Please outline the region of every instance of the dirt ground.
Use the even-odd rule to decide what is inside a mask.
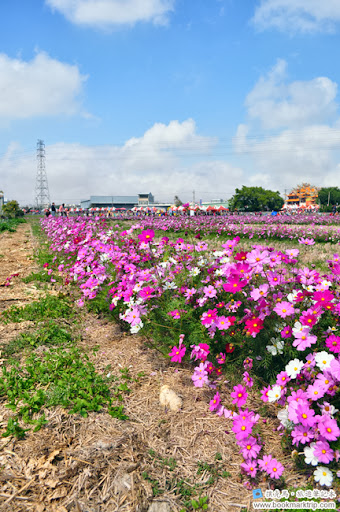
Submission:
[[[240,456],[231,431],[231,422],[210,413],[207,407],[214,391],[192,387],[190,369],[172,364],[147,345],[141,336],[122,334],[118,326],[88,313],[79,313],[83,316],[81,345],[86,349],[97,346],[97,353],[88,352],[98,371],[103,373],[110,364],[113,372],[128,366],[131,376],[136,377],[141,371],[145,374],[130,385],[132,391],[124,401],[124,409],[130,420],[121,422],[105,413],[91,413],[87,418],[69,414],[61,408],[50,409],[45,413],[49,423],[37,433],[30,431],[24,440],[0,437],[0,511],[14,512],[147,512],[152,504],[159,504],[153,511],[177,512],[183,508],[183,500],[200,495],[209,497],[209,512],[251,510],[252,493],[240,480]],[[15,233],[1,233],[0,240],[0,312],[14,304],[21,305],[38,298],[43,293],[30,284],[24,284],[20,279],[36,269],[33,254],[34,241],[28,224],[22,224]],[[282,454],[279,435],[274,430],[278,426],[273,405],[273,413],[262,426],[266,445],[266,452],[276,456],[286,467],[286,485],[303,486],[304,480],[294,471],[291,456]],[[169,385],[183,400],[182,409],[177,413],[166,410],[159,404],[160,387],[165,384]],[[18,324],[0,325],[0,337],[2,344],[30,326],[29,322]],[[0,408],[0,432],[9,413],[2,402]],[[228,405],[230,386],[225,382],[224,403]],[[16,272],[20,275],[12,278],[10,286],[5,286],[7,278]],[[263,492],[268,485],[264,482],[260,484]]]

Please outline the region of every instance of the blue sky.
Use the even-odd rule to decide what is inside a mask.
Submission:
[[[90,195],[108,194],[121,195],[152,191],[158,201],[171,201],[176,194],[183,200],[191,200],[194,189],[196,199],[230,198],[237,186],[262,186],[283,192],[305,180],[317,186],[339,185],[340,165],[340,117],[338,105],[338,90],[340,71],[337,61],[340,45],[340,2],[335,0],[194,0],[12,0],[0,3],[0,186],[8,199],[17,199],[23,204],[34,202],[37,139],[43,139],[46,145],[46,164],[51,201],[76,203]]]

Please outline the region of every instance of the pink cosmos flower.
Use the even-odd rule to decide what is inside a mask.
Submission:
[[[261,470],[267,472],[267,469],[272,460],[273,459],[271,455],[264,455],[263,458],[258,460],[258,464]]]
[[[310,334],[308,329],[303,329],[302,331],[295,333],[295,339],[292,344],[295,347],[300,351],[304,351],[306,348],[310,348],[313,343],[314,345],[317,341],[317,336]]]
[[[257,470],[257,461],[252,460],[248,462],[245,462],[240,465],[243,471],[250,476],[254,478],[256,476]]]
[[[201,323],[204,325],[212,325],[215,321],[217,318],[217,309],[212,309],[214,310],[209,309],[208,311],[203,313],[201,319]]]
[[[237,278],[232,278],[231,280],[230,278],[228,283],[224,283],[223,286],[224,291],[232,293],[236,293],[240,291],[246,286],[247,282],[246,280],[240,280]]]
[[[337,420],[333,419],[328,416],[322,416],[322,421],[318,422],[318,426],[321,436],[323,436],[326,440],[331,441],[335,441],[340,435],[340,430],[337,425]]]
[[[220,330],[224,330],[228,329],[231,325],[229,318],[224,316],[219,316],[221,317],[217,317],[215,321],[216,327]]]
[[[283,301],[276,304],[276,306],[272,309],[282,318],[286,318],[286,317],[294,314],[295,310],[291,303],[287,301]]]
[[[147,300],[153,297],[154,295],[155,289],[152,288],[148,286],[140,290],[139,293],[140,297]]]
[[[239,417],[238,417],[233,421],[233,425],[232,430],[234,433],[237,441],[241,441],[243,439],[247,438],[252,431],[253,424],[247,419],[243,419]]]
[[[183,345],[179,345],[179,347],[174,346],[170,353],[169,352],[169,356],[171,356],[171,361],[181,363],[182,359],[184,356],[186,351],[186,347]]]
[[[267,467],[267,472],[271,478],[278,479],[280,478],[284,470],[284,469],[283,465],[274,458],[269,462],[269,463]]]
[[[248,357],[243,361],[243,365],[245,369],[251,369],[253,366],[253,359],[249,357]]]
[[[155,232],[151,229],[146,229],[148,230],[144,230],[141,234],[138,235],[140,242],[146,243],[151,242],[155,235]]]
[[[302,238],[302,237],[297,241],[301,244],[308,245],[314,245],[315,243],[314,239]]]
[[[319,441],[315,443],[314,451],[314,455],[319,461],[319,462],[328,464],[330,462],[334,459],[334,452],[326,441]]]
[[[217,295],[216,289],[212,286],[210,285],[208,286],[203,288],[203,292],[205,296],[205,297],[212,298],[216,297]]]
[[[326,339],[326,345],[331,352],[338,354],[340,353],[340,337],[333,334]]]
[[[203,361],[205,361],[210,353],[210,349],[209,345],[204,343],[200,343],[199,345],[191,345],[192,350],[190,358],[191,358],[195,357],[195,361],[199,359]]]
[[[239,407],[243,406],[246,402],[248,395],[247,391],[246,393],[246,388],[240,384],[236,386],[234,386],[234,392],[231,393],[231,397],[234,399],[232,403],[236,404]]]
[[[314,419],[315,412],[312,408],[311,410],[308,405],[302,404],[298,404],[297,409],[296,407],[296,412],[298,420],[301,424],[305,426],[312,427],[315,423],[315,417]]]
[[[295,427],[291,433],[291,435],[293,439],[293,443],[294,445],[298,445],[299,443],[304,444],[309,443],[313,438],[314,440],[314,431],[308,427],[301,425],[299,425]]]
[[[262,401],[267,402],[269,401],[268,394],[268,393],[271,389],[271,387],[270,386],[263,388],[261,391],[261,397]]]
[[[246,386],[251,387],[253,386],[253,380],[247,371],[243,373],[243,381],[245,382]]]
[[[339,382],[340,382],[340,363],[337,359],[333,359],[330,364],[330,366],[329,370],[332,376]]]
[[[218,364],[224,364],[226,360],[226,354],[222,353],[221,353],[217,356],[216,357]]]
[[[276,384],[281,385],[279,386],[284,386],[291,380],[287,373],[285,371],[281,371],[277,376]]]
[[[314,384],[309,385],[306,392],[308,398],[312,400],[312,401],[316,401],[324,396],[327,389],[328,388],[324,385],[323,385],[322,381],[315,381]]]
[[[286,339],[292,336],[292,328],[290,326],[286,326],[281,332],[281,337],[284,339]]]
[[[184,293],[184,297],[185,295],[186,299],[190,299],[196,292],[196,289],[194,288],[190,288],[189,290],[189,287]]]
[[[264,297],[267,295],[269,287],[269,285],[265,284],[261,285],[260,284],[259,288],[255,288],[251,291],[250,296],[252,297],[254,301],[257,301],[263,297]]]
[[[252,459],[256,458],[261,450],[261,445],[257,444],[257,440],[253,437],[252,436],[248,438],[243,440],[242,439],[240,454],[241,452],[245,460],[246,459]]]
[[[219,392],[218,391],[210,402],[210,406],[209,407],[210,411],[213,411],[219,408],[221,400]]]

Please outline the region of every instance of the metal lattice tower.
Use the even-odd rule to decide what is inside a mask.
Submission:
[[[37,172],[36,176],[35,197],[35,201],[37,208],[41,209],[49,207],[50,203],[50,198],[47,177],[45,165],[45,145],[42,140],[38,140],[37,145]]]

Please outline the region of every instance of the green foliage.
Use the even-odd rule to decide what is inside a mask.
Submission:
[[[13,322],[32,321],[43,321],[46,317],[51,319],[62,318],[70,319],[74,317],[75,313],[71,305],[70,301],[61,295],[59,296],[45,295],[47,296],[36,302],[30,303],[23,307],[14,306],[10,308],[2,313],[2,318],[5,323]]]
[[[340,204],[340,191],[339,187],[335,186],[337,187],[325,187],[321,188],[318,194],[318,198],[321,206],[321,211],[332,211],[333,204],[334,205]]]
[[[33,272],[26,277],[22,279],[23,282],[27,284],[33,282],[46,283],[50,283],[51,281],[51,276],[45,271],[42,271],[38,272]],[[54,276],[54,278],[57,282],[61,282],[61,280],[58,276]]]
[[[78,348],[71,346],[68,351],[63,348],[50,349],[40,356],[33,352],[22,365],[15,363],[8,369],[5,364],[0,381],[0,395],[7,403],[7,407],[16,413],[15,422],[21,419],[26,423],[41,425],[45,422],[37,415],[41,412],[43,407],[50,407],[59,405],[65,408],[70,412],[86,417],[90,411],[100,412],[105,406],[110,415],[122,419],[127,419],[123,412],[123,406],[114,404],[115,400],[122,401],[122,393],[129,393],[129,388],[116,377],[109,378],[98,374],[86,355],[81,353]],[[116,381],[111,392],[109,384]],[[13,422],[11,422],[9,428],[13,430]]]
[[[17,201],[13,200],[8,202],[3,206],[2,211],[4,215],[10,218],[15,218],[21,217],[25,216]]]
[[[264,189],[261,187],[249,187],[243,186],[242,189],[236,189],[234,195],[230,201],[230,208],[244,211],[252,212],[278,210],[282,208],[284,201],[277,190],[276,192]]]
[[[10,357],[26,348],[34,348],[40,345],[64,345],[69,344],[72,340],[72,336],[67,330],[56,323],[52,320],[49,321],[40,326],[36,331],[23,333],[18,336],[2,347],[2,355],[5,357]]]
[[[6,220],[0,220],[0,232],[8,231],[11,232],[15,232],[17,228],[18,225],[25,222],[25,220],[20,218],[17,218],[13,219],[9,219],[5,221]]]

